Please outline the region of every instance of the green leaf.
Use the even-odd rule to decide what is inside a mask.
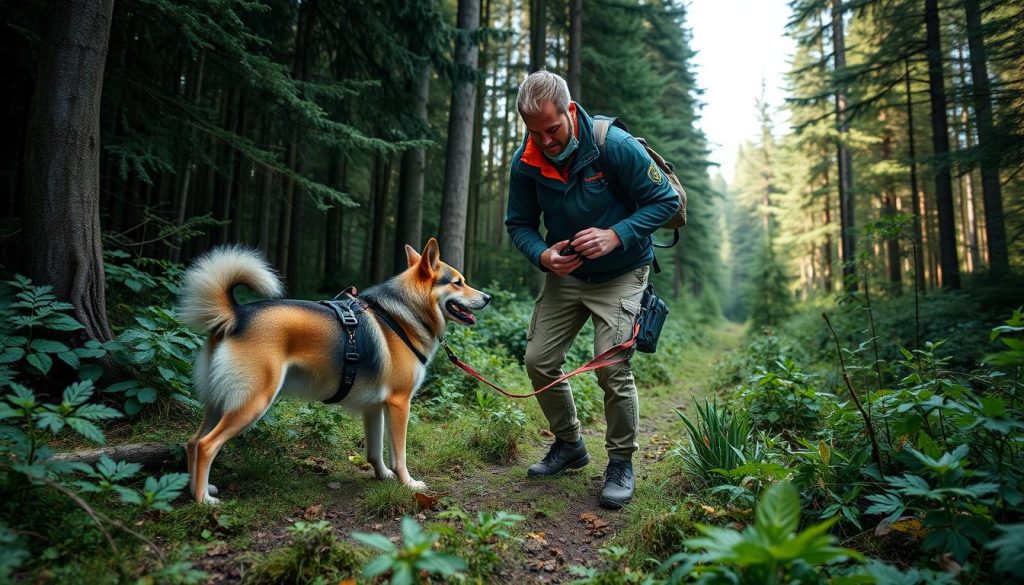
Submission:
[[[142,498],[137,491],[127,487],[118,485],[116,485],[111,488],[120,496],[122,502],[129,504],[133,504],[138,505],[142,503]]]
[[[48,430],[55,435],[61,431],[65,425],[65,419],[58,413],[50,411],[45,411],[40,413],[36,417],[36,425],[38,429]]]
[[[73,368],[77,370],[80,365],[80,360],[78,355],[73,351],[67,351],[56,354],[58,358]]]
[[[791,482],[784,481],[770,487],[763,495],[757,507],[755,518],[755,524],[759,530],[766,531],[777,539],[782,538],[796,531],[799,526],[800,516],[800,505],[798,492]]]
[[[140,386],[139,382],[135,380],[127,380],[129,381],[119,382],[111,385],[106,388],[106,392],[123,392],[123,391],[136,388]]]
[[[363,575],[371,579],[388,571],[389,571],[395,562],[394,558],[386,554],[375,559],[364,567]]]
[[[115,409],[101,404],[91,403],[93,404],[86,404],[80,407],[75,411],[75,415],[93,421],[119,418],[123,415]]]
[[[48,316],[43,323],[48,329],[59,331],[73,331],[81,329],[84,329],[84,326],[74,318],[65,314],[59,313]]]
[[[466,562],[458,556],[440,553],[429,553],[420,558],[416,563],[416,568],[427,571],[430,573],[448,576],[452,575],[467,568]]]
[[[998,525],[994,528],[1003,534],[987,544],[986,548],[995,551],[996,558],[994,566],[996,572],[1020,575],[1024,569],[1024,523],[1008,525]]]
[[[84,403],[93,395],[93,386],[92,381],[87,380],[73,383],[64,390],[63,397],[64,402],[74,406]]]
[[[175,379],[176,375],[174,371],[168,368],[161,366],[156,367],[162,378],[166,380],[170,380]]]
[[[34,339],[29,347],[35,351],[47,353],[61,353],[70,351],[69,347],[63,343],[46,339]]]
[[[28,355],[27,361],[33,368],[44,375],[47,375],[52,366],[52,358],[44,353],[33,353]]]
[[[105,437],[102,431],[94,424],[86,419],[75,417],[69,417],[64,421],[77,432],[87,439],[98,444],[105,444]]]
[[[139,403],[144,404],[151,404],[156,402],[157,398],[157,391],[150,387],[145,387],[138,391],[135,396]]]
[[[173,473],[162,476],[158,479],[151,477],[147,478],[143,490],[148,504],[151,508],[167,511],[171,510],[169,503],[174,500],[189,483],[189,475],[185,473]]]
[[[411,567],[406,563],[403,562],[394,567],[390,583],[390,585],[412,585],[413,581],[413,575]]]
[[[19,347],[7,347],[0,355],[0,364],[13,363],[18,361],[23,358],[25,354],[25,350]]]

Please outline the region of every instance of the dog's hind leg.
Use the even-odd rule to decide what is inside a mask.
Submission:
[[[374,468],[375,476],[379,479],[393,479],[395,475],[385,464],[383,458],[384,424],[384,403],[366,408],[363,412],[364,426],[364,432],[367,448],[367,460]]]
[[[195,477],[194,496],[197,503],[216,504],[220,502],[207,491],[210,470],[213,460],[225,443],[259,420],[269,408],[280,389],[283,382],[283,369],[278,367],[271,370],[260,382],[249,399],[236,410],[224,413],[214,427],[207,433],[198,439],[195,449]]]
[[[196,463],[198,443],[200,439],[211,431],[221,419],[221,413],[212,407],[208,406],[204,410],[203,420],[201,426],[185,445],[190,482],[189,486],[191,495],[195,496]],[[207,493],[212,496],[217,494],[218,491],[216,487],[208,483],[207,486]]]
[[[409,488],[416,490],[425,490],[427,486],[424,482],[413,479],[409,473],[406,462],[406,443],[411,397],[411,392],[404,395],[396,395],[389,399],[387,403],[389,423],[392,441],[392,466],[400,481]]]

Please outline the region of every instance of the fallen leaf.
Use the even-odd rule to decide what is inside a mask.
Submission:
[[[546,429],[541,429],[540,432],[541,436],[545,437],[550,438],[554,437],[554,435],[550,430]]]
[[[541,541],[545,540],[545,532],[530,532],[526,535],[527,539],[536,540],[541,540]]]
[[[440,496],[430,496],[417,492],[414,495],[416,501],[420,509],[433,509],[438,503],[440,499]]]
[[[313,505],[304,509],[301,515],[305,520],[313,520],[318,519],[322,517],[323,510],[321,505]]]
[[[954,575],[958,575],[961,573],[962,569],[961,565],[955,561],[951,553],[946,552],[938,560],[938,564],[941,569]]]
[[[356,585],[357,583],[356,579],[345,579],[338,582],[338,585]]]

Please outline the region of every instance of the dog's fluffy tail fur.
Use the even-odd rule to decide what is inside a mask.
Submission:
[[[238,245],[217,248],[197,258],[185,273],[178,310],[180,319],[187,325],[199,330],[230,333],[236,325],[235,302],[232,292],[234,286],[244,284],[259,294],[270,297],[280,297],[283,293],[283,285],[261,253]]]

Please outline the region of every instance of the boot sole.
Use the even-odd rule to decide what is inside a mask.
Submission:
[[[632,498],[624,500],[616,500],[602,497],[599,501],[599,506],[605,509],[616,510],[620,509],[627,504],[631,502]]]
[[[551,478],[560,476],[570,469],[579,469],[590,463],[589,454],[584,454],[582,457],[568,464],[556,473],[550,474],[544,474],[534,473],[528,470],[528,477],[533,478]]]

